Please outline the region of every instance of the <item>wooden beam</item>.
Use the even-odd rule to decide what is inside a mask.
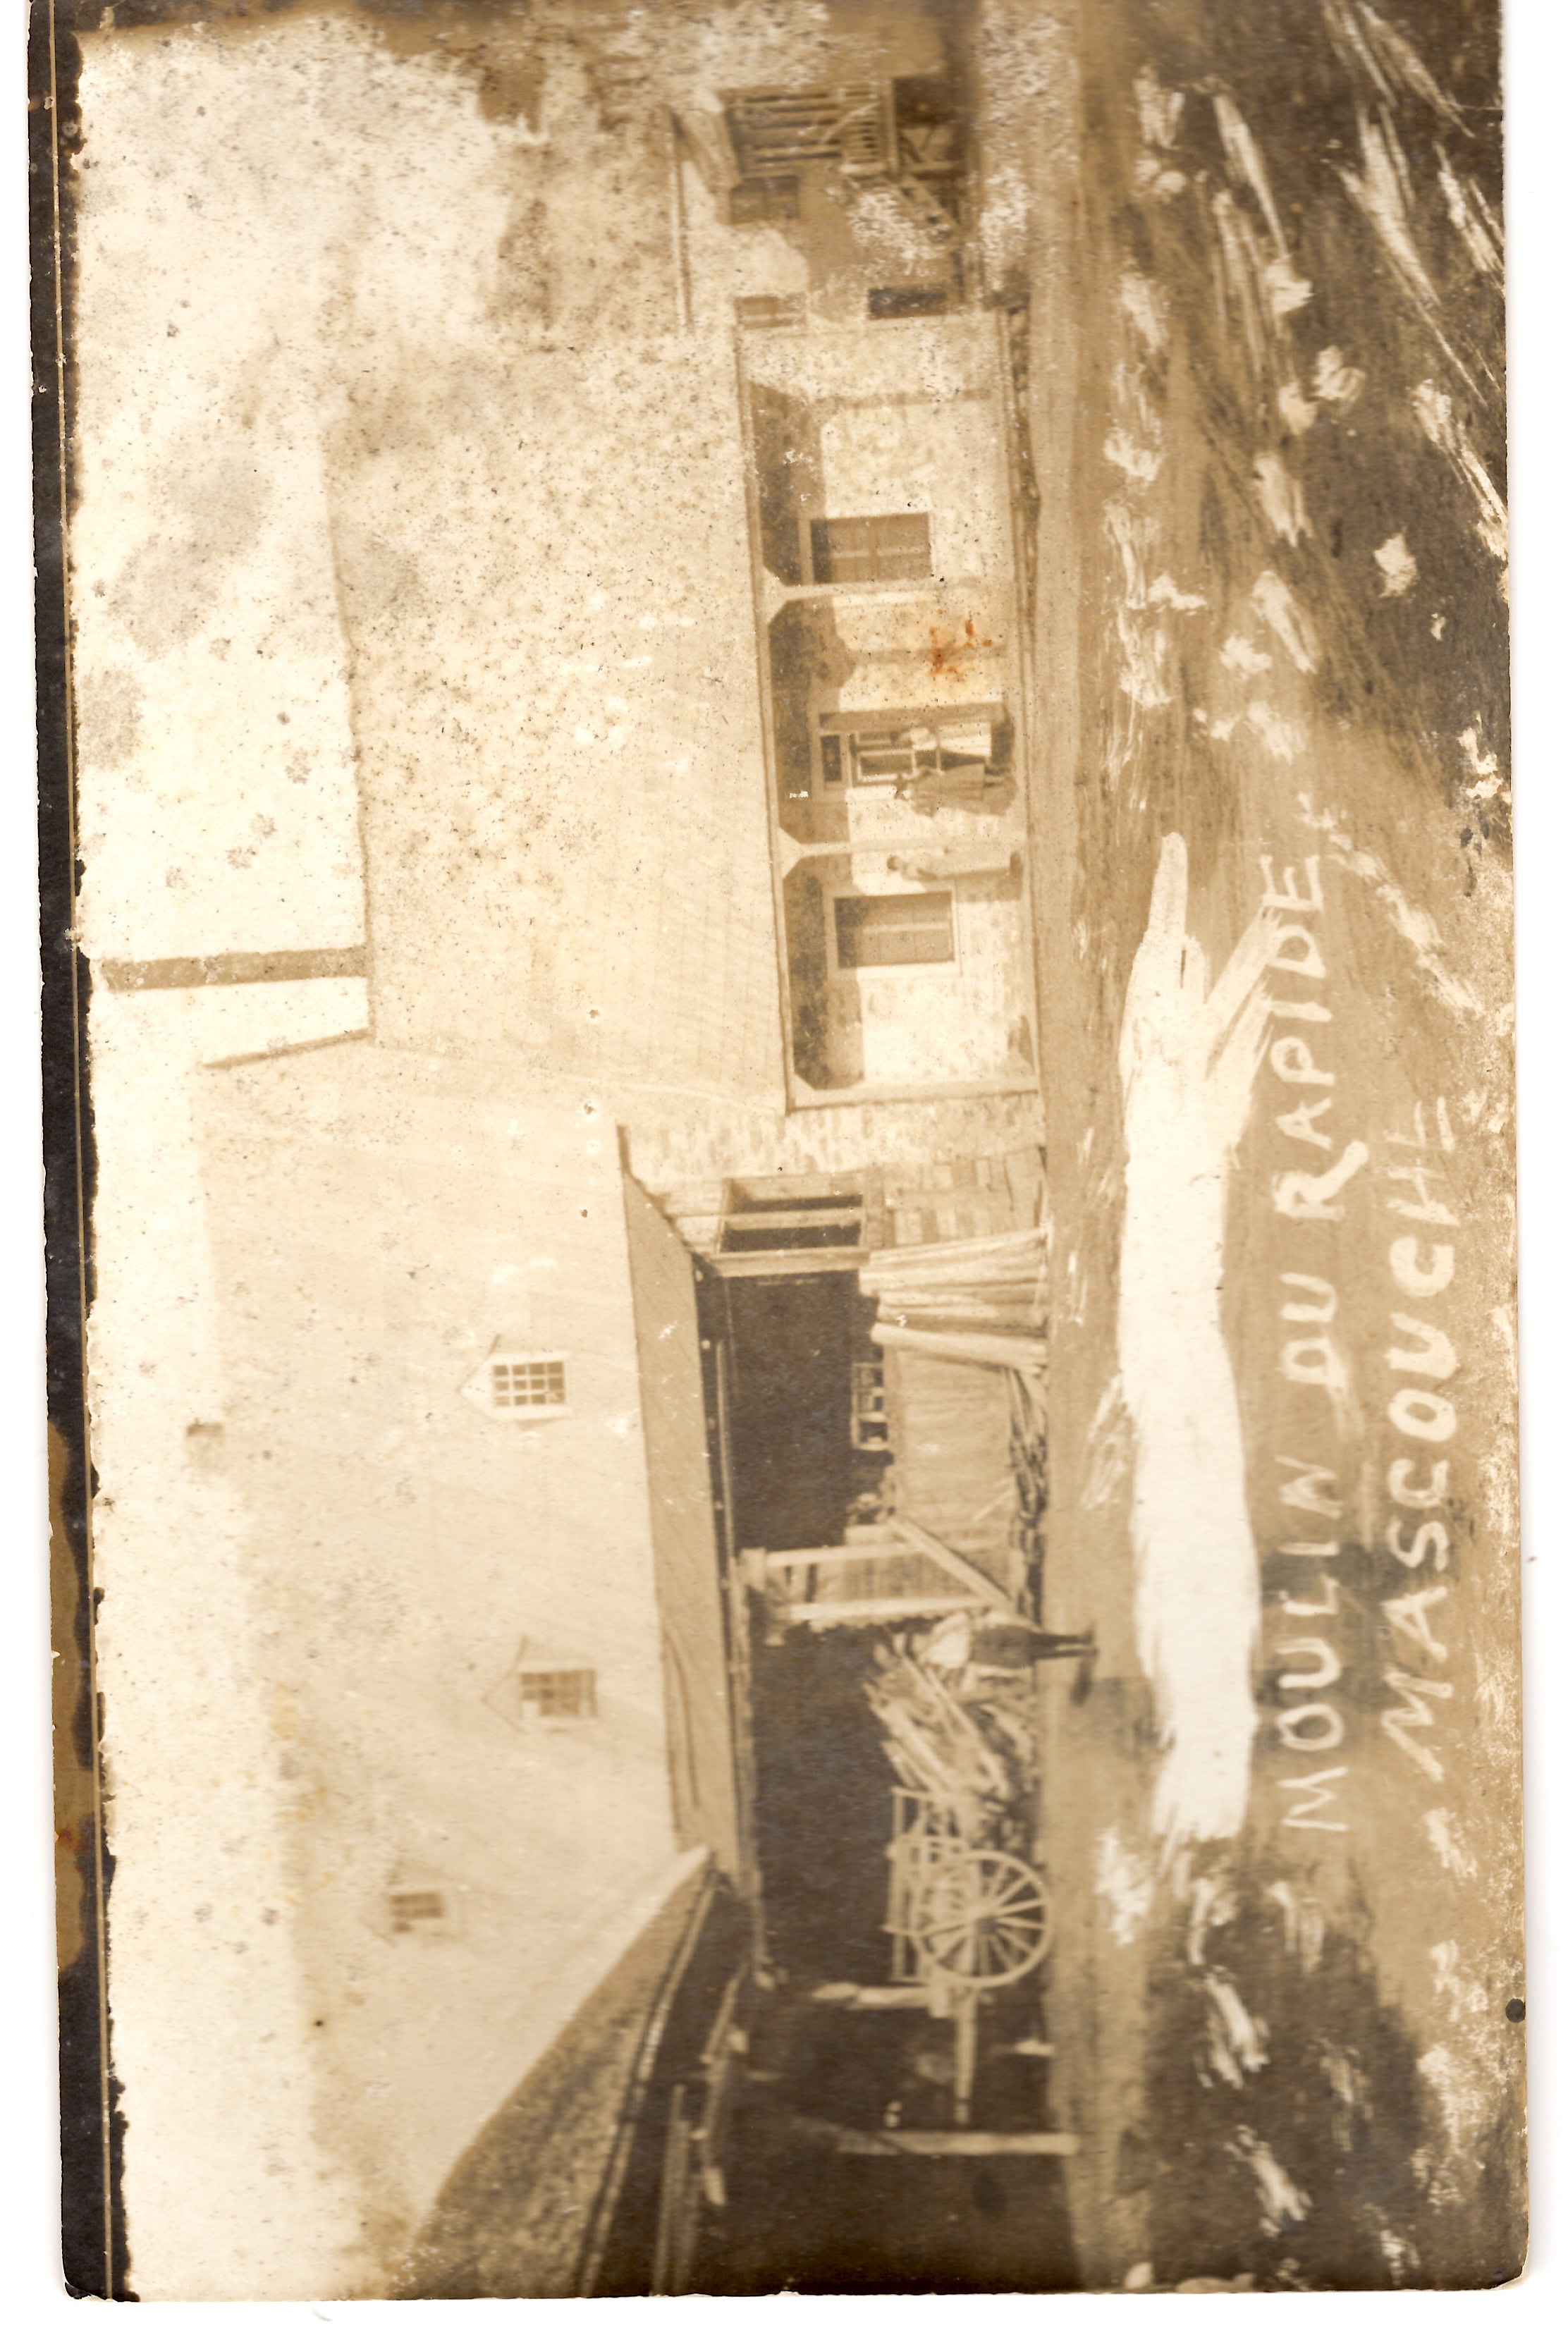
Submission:
[[[766,1591],[769,1552],[762,1548],[748,1547],[740,1552],[737,1574],[744,1583],[746,1588],[760,1595]]]
[[[730,1209],[721,1217],[725,1226],[735,1230],[755,1232],[816,1228],[823,1226],[858,1226],[863,1211],[857,1201],[832,1208],[778,1208],[767,1204],[755,1204],[748,1209]]]
[[[870,1252],[861,1247],[832,1249],[739,1252],[719,1252],[704,1256],[705,1268],[725,1277],[775,1277],[857,1271]]]
[[[715,1425],[720,1481],[720,1517],[725,1573],[732,1572],[735,1561],[734,1524],[735,1510],[733,1461],[731,1434],[729,1381],[730,1353],[726,1340],[718,1340],[714,1352]]]
[[[899,1553],[890,1531],[876,1536],[845,1544],[766,1552],[766,1564],[769,1570],[779,1570],[799,1565],[818,1565],[883,1558]]]
[[[785,1623],[821,1628],[840,1623],[906,1620],[927,1616],[942,1616],[956,1612],[986,1610],[994,1601],[970,1596],[913,1596],[855,1600],[820,1601],[789,1604],[783,1611]]]
[[[1015,1603],[1008,1591],[962,1554],[952,1549],[912,1519],[895,1514],[890,1520],[895,1533],[909,1549],[925,1555],[970,1590],[992,1605],[1010,1614],[1016,1611]]]
[[[878,1321],[870,1327],[871,1341],[883,1347],[929,1354],[937,1358],[1039,1371],[1046,1368],[1047,1351],[1045,1339],[1023,1333],[1014,1335],[977,1332],[934,1332],[903,1327],[895,1323]]]
[[[651,2284],[653,2294],[678,2294],[685,2291],[694,2246],[696,2202],[692,2193],[692,2159],[694,2134],[688,2112],[686,2087],[677,2086],[672,2098],[663,2154]]]
[[[1076,2134],[1040,2130],[990,2132],[969,2129],[938,2130],[895,2128],[870,2131],[844,2127],[823,2119],[796,2115],[789,2118],[789,2128],[793,2136],[844,2154],[874,2156],[1076,2156],[1080,2142]]]
[[[851,2010],[879,2009],[902,2009],[924,2007],[929,2003],[929,1990],[923,1984],[858,1985],[849,1981],[826,1981],[812,1988],[808,1999],[815,2002]]]
[[[921,1084],[849,1084],[834,1088],[815,1089],[793,1069],[791,1055],[789,1092],[790,1108],[794,1109],[895,1102],[963,1100],[1016,1094],[1037,1094],[1041,1089],[1038,1074],[1025,1078],[1007,1077],[948,1081],[938,1078]],[[875,848],[886,852],[886,844],[879,842]],[[930,838],[926,838],[923,848],[930,848]]]
[[[862,1175],[816,1171],[808,1173],[733,1177],[726,1180],[724,1189],[735,1197],[726,1201],[721,1213],[737,1213],[736,1200],[750,1201],[766,1210],[795,1200],[830,1198],[859,1206],[866,1179]]]

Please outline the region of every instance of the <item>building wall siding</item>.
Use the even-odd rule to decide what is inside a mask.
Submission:
[[[295,1844],[276,1885],[294,1910],[304,2002],[317,2056],[317,2129],[328,2152],[356,2172],[392,2233],[411,2233],[462,2147],[550,2039],[598,1932],[675,1856],[624,1201],[613,1129],[497,1097],[487,1076],[353,1043],[206,1074],[205,1135],[225,1346],[220,1467],[242,1508],[256,1658],[266,1671],[283,1788],[296,1815]],[[530,1427],[486,1416],[460,1390],[494,1340],[566,1352],[571,1416]],[[596,1670],[598,1719],[551,1729],[528,1722],[507,1686],[523,1640],[531,1659]],[[451,1911],[450,1934],[395,1935],[385,1905],[393,1884],[441,1891]]]
[[[637,1341],[642,1361],[644,1416],[665,1680],[673,1803],[682,1846],[706,1842],[731,1877],[743,1879],[742,1825],[740,1812],[715,1490],[719,1418],[706,1411],[692,1254],[653,1201],[629,1178],[625,1194]]]
[[[615,362],[500,348],[455,376],[409,367],[407,423],[390,442],[342,444],[330,473],[341,508],[353,511],[340,551],[364,803],[373,1008],[378,1035],[402,1047],[501,1052],[520,1061],[775,1093],[781,1076],[778,993],[739,420],[728,345],[618,350]],[[514,435],[468,421],[478,370],[491,402],[528,415]],[[492,612],[482,632],[470,620],[476,600]]]

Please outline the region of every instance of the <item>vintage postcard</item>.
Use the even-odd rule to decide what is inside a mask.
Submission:
[[[41,0],[33,23],[36,296],[67,2276],[78,2291],[153,2300],[1487,2288],[1519,2275],[1525,2242],[1500,22],[1489,0]]]

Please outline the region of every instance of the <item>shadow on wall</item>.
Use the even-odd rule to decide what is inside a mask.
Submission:
[[[858,989],[855,982],[831,982],[828,958],[827,919],[828,905],[822,880],[808,867],[798,867],[784,882],[794,1064],[798,1075],[816,1089],[824,1090],[853,1084],[864,1075],[864,1048]]]
[[[773,694],[779,824],[798,842],[838,840],[848,833],[846,806],[813,800],[812,702],[832,704],[857,671],[857,659],[839,635],[830,601],[795,602],[779,611],[769,629],[770,677]]]
[[[808,581],[802,549],[803,522],[825,509],[820,422],[808,401],[762,383],[754,383],[750,393],[758,486],[760,547],[764,564],[781,586],[797,588]]]

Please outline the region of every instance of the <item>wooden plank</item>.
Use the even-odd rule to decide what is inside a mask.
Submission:
[[[853,1543],[766,1552],[766,1565],[769,1570],[780,1570],[798,1565],[825,1565],[865,1559],[871,1560],[895,1555],[897,1550],[891,1532],[879,1531],[875,1538],[858,1539]]]
[[[1040,2130],[991,2132],[970,2129],[926,2130],[903,2127],[871,2131],[847,2127],[822,2119],[794,2114],[788,2122],[793,2136],[844,2154],[874,2156],[1075,2156],[1080,2148],[1077,2134]]]
[[[692,2136],[685,2087],[676,2086],[672,2098],[663,2156],[651,2287],[653,2294],[677,2294],[684,2291],[694,2241],[695,2202],[692,2195],[691,2166]]]
[[[738,2009],[740,1994],[748,1975],[746,1965],[742,1962],[733,1972],[724,1990],[702,2056],[704,2068],[711,2075],[737,2046],[734,2038],[740,2032]]]
[[[964,1285],[974,1281],[977,1267],[999,1263],[1013,1267],[1017,1277],[1035,1277],[1043,1261],[1043,1240],[1037,1228],[1026,1226],[983,1234],[965,1240],[920,1243],[913,1256],[905,1249],[897,1257],[880,1260],[874,1279],[892,1294],[906,1281],[954,1282]],[[953,1204],[951,1191],[942,1198],[942,1205]],[[923,1205],[936,1206],[935,1196],[928,1196]],[[896,1206],[906,1205],[903,1196],[897,1196]]]
[[[819,1172],[733,1177],[725,1188],[737,1197],[726,1201],[726,1210],[735,1212],[739,1199],[760,1204],[765,1211],[790,1200],[831,1197],[851,1202],[859,1200],[864,1179],[852,1174]]]
[[[769,1553],[761,1548],[748,1548],[740,1552],[740,1561],[737,1570],[746,1587],[760,1594],[766,1591],[767,1584],[767,1573]]]
[[[756,1838],[757,1779],[750,1633],[750,1591],[748,1577],[738,1565],[731,1573],[725,1585],[729,1642],[730,1690],[735,1768],[740,1793],[740,1843],[742,1868],[738,1879],[750,1910],[754,1952],[760,1959],[766,1952],[766,1924],[760,1865]]]
[[[995,1606],[995,1597],[916,1595],[909,1596],[792,1603],[784,1609],[784,1618],[790,1625],[801,1623],[815,1627],[833,1626],[839,1623],[904,1620],[931,1615],[941,1616],[956,1612],[986,1610]]]
[[[940,1358],[1027,1371],[1043,1371],[1046,1366],[1046,1341],[1040,1337],[973,1332],[930,1332],[904,1328],[895,1323],[878,1321],[869,1330],[873,1342],[883,1347],[932,1354]]]
[[[896,1515],[891,1519],[895,1532],[907,1547],[928,1557],[971,1591],[975,1592],[992,1604],[1010,1613],[1013,1610],[1013,1601],[1007,1590],[965,1556],[948,1546],[919,1524],[903,1516]]]
[[[760,1864],[755,1839],[756,1778],[751,1700],[749,1587],[765,1588],[765,1574],[753,1564],[758,1551],[737,1552],[734,1527],[734,1495],[731,1424],[731,1379],[732,1357],[728,1341],[719,1340],[714,1352],[714,1380],[721,1493],[721,1601],[723,1618],[731,1761],[736,1796],[737,1837],[740,1870],[735,1877],[750,1904],[756,1940],[763,1938]]]
[[[864,1247],[818,1250],[789,1250],[719,1253],[706,1259],[707,1268],[724,1277],[779,1277],[826,1273],[857,1271],[868,1254]]]
[[[642,2037],[631,2082],[622,2102],[612,2162],[595,2201],[579,2262],[575,2294],[580,2298],[591,2298],[595,2291],[612,2228],[624,2190],[629,2162],[670,2017],[705,1923],[713,1907],[718,1885],[716,1866],[710,1861],[684,1923],[674,1956],[663,1974]]]
[[[791,1210],[755,1205],[748,1209],[729,1209],[722,1220],[727,1228],[754,1232],[815,1228],[821,1226],[858,1226],[862,1212],[858,1203],[842,1207]]]
[[[714,1352],[715,1429],[720,1480],[720,1505],[723,1567],[726,1577],[734,1570],[736,1554],[733,1522],[735,1510],[732,1450],[730,1428],[729,1354],[727,1343],[720,1340]]]
[[[794,1071],[791,1061],[789,1085],[790,1108],[797,1109],[837,1108],[876,1103],[948,1101],[1017,1094],[1035,1095],[1041,1090],[1039,1075],[928,1082],[923,1085],[852,1084],[836,1088],[815,1089]],[[879,855],[886,851],[887,844],[879,839],[876,848]],[[931,848],[929,836],[919,846],[904,848]]]
[[[956,1998],[953,2015],[954,2050],[954,2123],[961,2127],[969,2127],[976,2068],[978,2038],[978,2002],[973,1991],[963,1991]]]
[[[703,2194],[709,2204],[721,2211],[728,2204],[724,2158],[748,2039],[739,2026],[739,2005],[748,1972],[744,1962],[731,1974],[702,2058],[706,2079],[706,2095],[696,2143]]]
[[[929,2001],[929,1990],[923,1984],[857,1985],[849,1981],[827,1981],[811,1988],[808,1999],[815,2002],[851,2010],[925,2008]]]

